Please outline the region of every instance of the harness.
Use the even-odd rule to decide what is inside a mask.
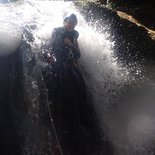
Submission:
[[[63,27],[60,27],[55,29],[55,36],[53,44],[53,50],[57,60],[58,63],[58,61],[62,63],[63,62],[67,62],[71,61],[69,62],[76,61],[78,59],[76,49],[74,48],[75,46],[76,48],[76,41],[78,37],[79,33],[75,30],[71,32],[65,31],[67,30]],[[74,47],[73,47],[73,48],[68,46],[64,43],[64,39],[67,38],[71,41]]]
[[[74,49],[66,45],[65,46],[66,50],[65,53],[66,51],[66,56],[68,60],[75,59],[76,59],[76,55],[74,53]],[[67,38],[72,42],[73,46],[75,46],[75,42],[76,40],[74,36],[74,33],[68,34],[67,32],[64,36],[64,39]]]

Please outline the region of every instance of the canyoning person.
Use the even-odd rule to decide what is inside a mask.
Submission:
[[[79,35],[78,31],[74,30],[75,26],[76,27],[78,20],[77,22],[77,18],[75,14],[68,15],[70,16],[65,17],[63,22],[64,26],[63,27],[55,28],[52,34],[51,41],[51,50],[55,57],[57,62],[61,64],[68,61],[77,61],[80,57],[80,51],[78,45],[77,38],[78,40]]]
[[[86,99],[86,90],[84,78],[78,63],[78,61],[81,55],[80,50],[78,45],[78,41],[79,33],[75,29],[78,22],[77,18],[75,14],[71,14],[63,19],[63,27],[58,27],[53,29],[52,35],[46,50],[46,56],[45,58],[49,65],[49,69],[44,74],[44,79],[46,87],[48,91],[48,97],[50,108],[57,131],[59,136],[61,137],[60,140],[64,145],[64,141],[68,141],[65,145],[71,145],[71,140],[67,140],[69,135],[67,134],[77,137],[76,134],[72,135],[72,133],[76,132],[76,128],[79,124],[80,118],[80,108],[82,107],[80,104],[84,103]],[[67,131],[69,134],[63,133]],[[66,149],[68,146],[64,146]],[[63,139],[62,142],[61,138]]]
[[[78,22],[77,18],[75,14],[71,14],[63,19],[63,26],[61,27],[54,28],[50,41],[49,49],[48,51],[47,58],[46,58],[49,64],[51,64],[52,69],[52,73],[53,75],[51,81],[57,81],[52,83],[55,83],[53,84],[47,84],[49,88],[49,99],[55,100],[63,100],[62,98],[67,96],[67,92],[69,97],[76,96],[74,92],[79,90],[76,88],[81,87],[81,88],[85,85],[78,63],[78,61],[81,55],[80,52],[77,39],[78,39],[79,35],[78,31],[74,30]],[[67,91],[64,94],[65,88]],[[81,97],[78,94],[77,98]],[[53,97],[54,95],[54,99],[52,99]]]
[[[83,147],[91,140],[87,136],[87,132],[91,133],[90,127],[94,126],[90,123],[94,122],[93,117],[94,115],[92,111],[92,107],[90,98],[89,93],[87,89],[83,74],[80,68],[78,63],[81,56],[80,51],[78,44],[78,40],[79,34],[75,29],[78,22],[77,18],[75,14],[72,14],[64,18],[62,27],[58,27],[53,29],[52,35],[47,48],[45,49],[46,53],[46,57],[45,58],[48,63],[49,68],[44,74],[44,79],[45,85],[48,91],[48,100],[49,104],[49,108],[51,112],[52,119],[54,123],[63,152],[66,152],[63,154],[77,154],[78,151],[86,149]],[[93,136],[93,131],[92,134],[88,134]]]

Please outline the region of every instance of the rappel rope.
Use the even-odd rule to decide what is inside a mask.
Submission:
[[[63,155],[63,154],[59,140],[57,134],[56,130],[52,116],[49,104],[48,99],[48,95],[46,87],[44,81],[43,77],[42,80],[42,82],[45,92],[46,99],[47,107],[49,114],[52,125],[54,132],[54,133],[56,137],[57,142],[60,150],[61,155]],[[39,73],[41,76],[42,78],[42,74],[40,68],[38,68],[39,72]]]
[[[48,95],[47,91],[43,78],[42,79],[42,83],[45,91],[46,101],[47,106],[49,114],[50,120],[52,125],[52,129],[53,128],[56,140],[57,143],[60,151],[61,155],[63,155],[63,154],[60,143],[58,137],[55,126],[53,120],[50,108],[48,101]],[[26,25],[30,32],[32,33],[32,31],[28,24],[22,19],[19,17],[17,12],[15,10],[16,15],[18,19],[23,21],[25,23],[24,27]],[[16,9],[14,5],[9,1],[11,0],[7,0],[8,2],[9,3],[10,3],[13,8]],[[42,78],[42,74],[40,68],[37,69],[39,69],[39,73],[41,76]],[[29,5],[30,3],[33,8],[33,5],[29,2]],[[37,9],[37,10],[39,13],[41,12]],[[22,24],[21,26],[23,26]]]

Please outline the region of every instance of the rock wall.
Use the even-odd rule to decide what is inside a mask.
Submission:
[[[98,1],[102,4],[108,5],[108,3],[111,4],[111,5],[113,8],[114,9],[125,12],[131,15],[138,20],[143,24],[149,28],[155,30],[155,1],[153,0],[145,0],[141,1],[135,0],[116,0],[118,1],[114,0],[100,0]]]

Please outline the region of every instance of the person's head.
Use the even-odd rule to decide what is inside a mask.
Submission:
[[[75,14],[71,14],[71,15],[66,17],[64,20],[64,25],[66,29],[66,30],[70,32],[74,30],[75,26],[76,26],[78,21],[77,22],[77,18]]]

